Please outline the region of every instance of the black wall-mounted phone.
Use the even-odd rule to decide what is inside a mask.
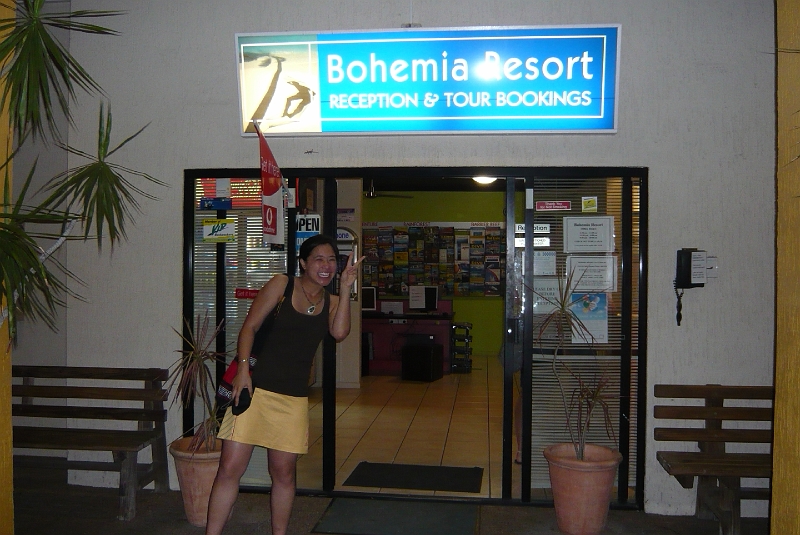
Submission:
[[[705,259],[706,253],[697,249],[689,248],[684,248],[677,251],[676,272],[674,283],[676,289],[682,289],[698,287],[703,287],[706,279],[705,270]]]
[[[706,252],[704,251],[692,248],[684,248],[677,251],[676,272],[674,283],[675,292],[677,299],[677,312],[676,317],[677,325],[680,326],[682,318],[682,302],[683,290],[687,288],[703,287],[706,280]]]

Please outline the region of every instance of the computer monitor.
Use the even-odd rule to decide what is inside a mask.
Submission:
[[[362,287],[361,300],[361,311],[377,311],[377,287],[364,286]]]
[[[438,286],[409,286],[409,309],[427,312],[435,312],[438,308]]]

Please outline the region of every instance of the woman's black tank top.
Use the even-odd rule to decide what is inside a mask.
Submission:
[[[253,385],[258,388],[286,395],[298,397],[307,397],[310,369],[318,346],[329,330],[328,325],[330,297],[325,291],[324,303],[321,313],[317,315],[308,315],[296,311],[292,305],[292,296],[294,288],[294,280],[290,276],[284,301],[260,352],[252,374]]]

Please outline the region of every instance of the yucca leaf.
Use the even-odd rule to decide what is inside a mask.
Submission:
[[[551,306],[552,310],[543,317],[539,323],[536,339],[543,353],[545,348],[545,332],[554,326],[556,330],[556,339],[553,347],[548,346],[547,351],[552,350],[551,368],[558,385],[564,411],[566,425],[577,459],[584,459],[586,438],[593,418],[598,407],[602,410],[608,436],[616,443],[616,438],[611,421],[608,405],[605,400],[606,392],[610,386],[608,377],[604,375],[596,376],[590,380],[576,373],[562,360],[557,357],[565,347],[568,334],[574,333],[591,346],[595,340],[589,329],[575,312],[573,308],[584,301],[582,295],[573,299],[573,292],[580,284],[583,273],[575,281],[575,270],[566,273],[565,278],[559,278],[557,296],[549,297],[532,290],[539,297]],[[579,385],[570,392],[569,400],[562,375],[565,370]]]
[[[30,131],[34,138],[47,139],[48,134],[55,140],[61,139],[55,116],[52,95],[67,120],[72,123],[70,104],[75,98],[77,86],[91,94],[102,94],[102,89],[62,44],[52,35],[51,30],[55,29],[100,35],[116,35],[116,31],[99,25],[87,23],[82,20],[88,18],[103,18],[119,15],[123,12],[81,10],[73,12],[45,13],[45,0],[19,0],[15,2],[0,2],[4,6],[12,10],[16,16],[0,19],[0,30],[5,32],[0,44],[0,74],[3,78],[0,106],[7,106],[9,110],[9,121],[20,141],[23,134]]]
[[[58,175],[49,181],[43,189],[51,194],[44,203],[49,207],[65,206],[67,210],[74,210],[83,214],[84,226],[84,239],[88,239],[93,229],[98,245],[102,249],[104,230],[112,247],[120,240],[126,238],[126,222],[133,219],[132,211],[139,211],[138,195],[151,199],[155,198],[125,178],[124,174],[130,174],[162,186],[166,184],[145,173],[132,170],[106,161],[105,157],[118,149],[121,145],[110,151],[111,111],[105,114],[103,103],[100,107],[98,130],[98,156],[91,156],[84,152],[69,146],[61,144],[59,146],[70,153],[84,157],[92,161],[84,165],[76,167]],[[143,128],[124,140],[123,145],[142,132]]]
[[[211,349],[223,327],[223,322],[211,329],[208,310],[203,314],[198,314],[194,326],[184,318],[185,329],[188,336],[172,328],[181,338],[186,349],[175,350],[181,355],[173,365],[167,384],[167,389],[173,393],[172,405],[178,400],[184,408],[192,406],[195,400],[200,400],[204,413],[204,419],[194,428],[194,436],[190,444],[190,451],[196,451],[204,445],[212,449],[219,423],[216,400],[211,398],[214,391],[214,374],[210,366],[218,361],[224,362],[225,354]]]
[[[113,149],[107,152],[106,156],[109,156],[121,148],[130,141],[139,135],[150,123],[149,123],[143,127],[138,131],[132,135],[127,138]],[[134,173],[136,172],[130,171],[128,171]]]
[[[42,206],[30,206],[24,202],[36,168],[36,161],[26,176],[16,200],[12,203],[9,193],[10,176],[8,160],[3,164],[5,172],[5,187],[0,219],[0,281],[7,308],[3,309],[3,318],[8,317],[7,327],[10,338],[15,335],[17,314],[22,313],[33,319],[41,319],[51,328],[55,328],[56,309],[64,304],[63,296],[70,295],[79,296],[70,292],[66,285],[66,278],[81,282],[72,273],[54,259],[45,258],[35,239],[43,237],[51,238],[60,236],[57,232],[50,233],[40,230],[31,232],[26,230],[25,225],[48,226],[56,225],[60,227],[64,224],[65,217],[75,217],[62,211],[56,212]]]
[[[125,228],[133,210],[138,210],[137,196],[154,199],[127,176],[165,185],[149,175],[108,162],[106,158],[137,136],[144,127],[111,150],[111,114],[104,115],[102,104],[100,109],[97,157],[62,144],[57,125],[62,113],[69,124],[73,123],[70,107],[74,103],[77,89],[102,96],[103,90],[54,35],[54,31],[76,32],[100,35],[117,35],[116,31],[94,23],[93,20],[121,15],[120,11],[98,10],[55,11],[51,2],[46,5],[45,0],[0,0],[11,14],[0,20],[0,104],[9,110],[9,125],[14,132],[18,148],[22,146],[28,137],[54,140],[70,153],[87,159],[88,163],[54,177],[42,188],[50,193],[42,204],[32,205],[25,201],[36,166],[35,162],[20,188],[16,201],[12,201],[9,164],[17,154],[7,146],[5,159],[1,165],[5,170],[2,212],[0,218],[0,280],[8,308],[3,309],[0,323],[7,315],[9,331],[13,334],[19,312],[43,320],[52,328],[55,323],[55,309],[64,305],[64,296],[71,295],[65,281],[78,279],[49,255],[69,237],[72,226],[78,221],[84,222],[84,241],[93,229],[101,248],[105,229],[112,246],[125,235]],[[46,253],[37,245],[37,238],[56,239]]]
[[[4,296],[8,304],[8,325],[9,335],[13,337],[15,332],[17,311],[42,320],[51,328],[55,328],[56,309],[64,305],[64,296],[70,293],[65,283],[60,277],[64,276],[75,279],[64,266],[54,260],[44,262],[40,259],[41,249],[31,237],[18,225],[3,218],[0,222],[0,249],[3,253],[0,257],[0,279],[2,283]],[[53,266],[54,270],[47,266]]]

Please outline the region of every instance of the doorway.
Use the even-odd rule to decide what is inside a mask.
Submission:
[[[358,458],[372,440],[370,433],[383,438],[376,441],[382,447],[395,442],[396,450],[384,447],[377,458],[391,461],[427,464],[435,461],[419,457],[422,452],[432,450],[416,438],[427,434],[424,429],[443,429],[450,438],[462,437],[461,444],[450,446],[450,452],[477,450],[476,441],[485,439],[487,454],[483,465],[486,476],[479,494],[430,493],[434,496],[457,496],[461,498],[512,499],[528,502],[548,502],[547,488],[537,486],[536,435],[541,428],[540,416],[528,411],[524,415],[522,436],[523,464],[513,463],[517,448],[513,428],[512,408],[516,396],[522,396],[529,408],[535,378],[543,374],[536,372],[532,354],[525,356],[531,367],[518,376],[526,379],[508,381],[499,355],[505,326],[521,319],[509,312],[508,297],[500,296],[485,301],[467,297],[465,308],[455,311],[459,321],[476,308],[485,313],[488,305],[498,327],[494,334],[471,333],[483,342],[494,335],[493,348],[474,353],[471,373],[446,375],[440,383],[406,382],[386,376],[364,377],[358,391],[325,386],[312,394],[311,435],[319,440],[319,456],[307,455],[308,467],[298,469],[298,488],[312,492],[363,492],[373,494],[409,494],[409,489],[362,488],[343,485],[351,469],[368,458]],[[417,196],[408,204],[418,204],[423,195],[434,195],[451,203],[450,196],[465,192],[481,195],[492,192],[501,199],[495,216],[488,218],[464,217],[471,223],[481,220],[499,220],[505,224],[513,222],[512,232],[502,235],[507,251],[516,251],[506,259],[506,276],[524,265],[515,261],[519,249],[510,244],[518,244],[522,234],[515,234],[516,225],[528,226],[526,205],[529,186],[539,195],[548,189],[542,182],[529,182],[536,177],[550,177],[558,191],[580,196],[579,179],[595,178],[594,189],[605,180],[636,176],[640,180],[636,194],[641,199],[647,171],[639,169],[443,168],[389,168],[351,169],[284,169],[284,176],[293,180],[317,179],[327,206],[336,206],[336,179],[357,177],[362,179],[365,209],[368,201],[402,207],[406,199],[387,195]],[[246,266],[247,283],[258,287],[274,273],[286,271],[291,251],[259,251],[259,241],[246,237],[243,254],[237,253],[237,260],[211,261],[211,252],[205,260],[192,263],[192,280],[202,288],[215,277],[212,272],[225,271],[228,280],[223,295],[242,282],[231,283],[232,274]],[[639,465],[637,432],[629,433],[627,448],[633,453],[627,456],[628,466],[623,479],[626,499],[619,503],[642,504],[637,495],[642,486],[643,474]],[[239,176],[257,185],[258,169],[241,170],[193,170],[187,177],[187,191],[193,189],[186,202],[194,208],[189,227],[197,226],[197,220],[198,180],[222,175]],[[440,407],[446,403],[452,403],[447,427],[441,421],[421,420],[415,425],[413,419],[400,423],[397,414],[404,413],[408,419],[409,407],[414,407],[414,415],[424,416],[426,406]],[[639,426],[636,414],[643,402],[635,386],[629,393],[628,412],[621,416],[637,431]],[[193,289],[189,312],[209,306],[219,308],[219,297]],[[633,351],[638,367],[622,372],[642,377],[644,369],[644,330],[639,327],[640,339]],[[238,329],[236,321],[238,306],[227,306],[225,316],[228,320],[227,343],[234,340]],[[480,461],[458,459],[457,455],[448,456],[446,442],[439,454],[438,464],[469,463],[476,466]],[[515,178],[481,186],[468,179],[476,174]],[[458,414],[457,407],[474,409],[478,403],[475,396],[484,396],[480,403],[484,415]],[[635,261],[622,259],[618,267],[621,281],[626,279],[625,268],[634,269]],[[256,225],[260,215],[256,212],[252,215],[241,214],[248,228]],[[323,214],[329,227],[336,228],[336,209]],[[335,350],[331,365],[322,368],[334,374],[325,384],[335,386]],[[387,440],[386,431],[402,432],[402,438]],[[348,418],[371,425],[355,430]],[[646,220],[640,213],[636,222],[637,236]],[[374,412],[382,399],[384,405],[371,417],[365,413],[365,406]],[[640,288],[644,271],[638,270],[635,279]],[[255,479],[249,485],[259,487],[269,483]],[[555,234],[551,238],[552,250],[559,247]],[[643,260],[645,248],[640,247],[635,253]],[[638,311],[644,297],[637,294]],[[482,393],[477,395],[472,387],[481,386]],[[440,217],[427,217],[427,221],[441,221]],[[187,236],[193,241],[196,233],[187,231]],[[513,194],[509,194],[507,184],[513,184]],[[399,221],[418,220],[406,216]],[[636,327],[643,325],[641,313]],[[534,318],[526,319],[523,324],[531,324]],[[620,224],[624,220],[620,204]],[[597,197],[605,199],[609,194],[603,193]],[[539,223],[533,210],[534,223]]]

